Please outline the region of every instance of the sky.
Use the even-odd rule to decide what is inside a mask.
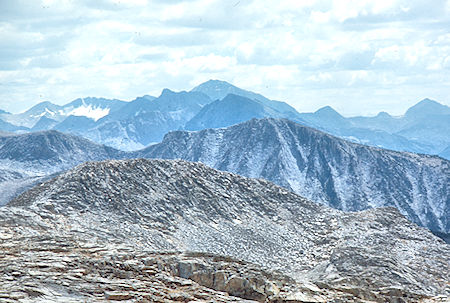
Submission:
[[[223,80],[245,89],[260,93],[271,99],[285,101],[301,112],[310,112],[329,104],[345,116],[374,115],[382,110],[400,116],[406,109],[424,98],[430,98],[450,106],[450,0],[372,0],[340,0],[332,1],[274,0],[256,1],[234,0],[193,0],[185,1],[163,0],[101,0],[91,1],[57,0],[0,0],[0,109],[17,113],[45,100],[58,104],[65,104],[79,97],[93,96],[129,100],[147,94],[159,96],[164,87],[177,91],[188,90],[209,79]]]

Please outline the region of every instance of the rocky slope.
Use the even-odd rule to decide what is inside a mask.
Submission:
[[[353,213],[344,213],[312,202],[264,180],[250,179],[212,169],[202,164],[179,161],[139,159],[84,164],[28,191],[0,210],[0,234],[2,254],[1,263],[1,296],[6,297],[17,296],[51,298],[55,293],[67,296],[106,296],[113,290],[134,298],[149,293],[167,295],[167,280],[173,279],[179,287],[188,279],[187,296],[195,297],[195,291],[188,290],[191,286],[207,292],[192,282],[245,299],[276,302],[323,302],[342,297],[348,301],[403,302],[424,300],[449,295],[448,282],[450,256],[449,247],[428,231],[409,222],[392,207]],[[201,254],[163,254],[171,251],[197,251]],[[234,259],[215,257],[208,254],[229,256],[245,261],[241,263]],[[281,274],[264,274],[261,267],[270,272],[276,269]],[[252,267],[247,262],[255,263],[253,274],[248,274]],[[147,250],[159,251],[152,255]],[[54,271],[59,273],[55,282]]]
[[[6,203],[12,198],[16,196],[33,185],[46,179],[53,174],[72,168],[77,165],[86,161],[90,161],[122,158],[126,154],[115,149],[97,144],[85,139],[76,136],[65,134],[55,131],[40,132],[17,135],[0,136],[0,206]]]
[[[195,132],[173,132],[168,134],[161,143],[138,152],[136,156],[151,158],[180,159],[202,162],[214,168],[231,172],[250,177],[264,178],[293,191],[314,201],[320,202],[341,210],[354,211],[375,207],[390,206],[396,207],[412,221],[436,231],[450,232],[449,161],[437,157],[397,152],[370,147],[349,142],[287,120],[269,119],[257,119],[224,129],[212,129]]]

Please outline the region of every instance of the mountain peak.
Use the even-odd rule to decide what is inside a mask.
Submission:
[[[167,88],[164,88],[161,93],[160,97],[165,96],[176,94],[176,92],[171,90]]]
[[[410,117],[417,117],[433,115],[441,115],[450,114],[450,107],[449,107],[438,102],[430,99],[429,98],[425,98],[413,106],[408,109],[405,114],[405,116]]]
[[[323,116],[336,117],[342,118],[342,115],[341,115],[334,109],[330,106],[325,106],[317,110],[314,114]]]
[[[194,90],[196,90],[196,88],[203,87],[208,87],[206,86],[213,87],[237,87],[230,83],[222,80],[212,79],[211,79],[207,81],[203,83],[202,83],[193,89]]]
[[[387,118],[391,117],[390,114],[384,111],[382,111],[378,113],[376,117],[381,118]]]

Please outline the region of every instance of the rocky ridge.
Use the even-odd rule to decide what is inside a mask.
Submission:
[[[439,239],[426,230],[409,222],[393,208],[384,208],[355,213],[345,213],[316,204],[264,180],[244,178],[230,173],[217,171],[201,164],[182,161],[152,160],[134,160],[87,163],[31,189],[0,210],[2,249],[8,251],[8,256],[2,258],[4,279],[14,280],[14,272],[26,271],[29,278],[37,261],[30,264],[18,262],[23,267],[18,269],[11,264],[22,257],[38,261],[44,253],[37,249],[29,254],[20,251],[20,243],[29,243],[23,247],[52,247],[52,244],[40,245],[38,239],[48,237],[54,243],[83,246],[85,242],[93,243],[94,251],[106,251],[117,245],[127,247],[125,254],[141,255],[128,262],[140,268],[144,259],[140,252],[157,251],[151,258],[159,259],[162,252],[170,252],[173,262],[208,264],[183,267],[164,260],[163,275],[191,280],[210,289],[227,292],[243,299],[251,299],[259,301],[322,302],[337,298],[348,301],[403,302],[445,299],[449,295],[448,283],[450,256],[449,248]],[[245,270],[247,265],[236,265],[236,259],[255,264],[256,273],[279,271],[281,275],[272,273],[261,282],[252,278],[251,296],[235,293],[224,284],[210,281],[227,281],[240,270]],[[99,297],[112,290],[123,292],[131,282],[120,288],[115,280],[114,286],[99,289]],[[211,254],[232,257],[223,268],[212,260]],[[47,278],[40,287],[57,289],[59,294],[67,291],[67,287],[56,286]],[[60,253],[56,247],[56,253],[73,259],[83,255],[83,251]],[[77,281],[77,292],[84,294],[82,287],[92,287],[91,282]],[[196,274],[197,268],[214,268],[205,276]],[[224,276],[211,278],[211,272],[217,273],[226,269],[232,271]],[[267,289],[286,289],[277,297]],[[18,290],[17,294],[30,298],[26,291]],[[133,292],[128,299],[137,298],[138,292]],[[52,295],[38,290],[44,298]],[[16,245],[13,255],[7,250]],[[119,255],[113,252],[111,258],[116,260]],[[12,294],[10,287],[2,293]],[[102,280],[103,285],[110,285],[108,281]],[[186,252],[198,251],[199,255]],[[92,257],[103,260],[107,257]]]
[[[293,191],[307,198],[344,211],[357,211],[370,208],[393,206],[415,223],[435,231],[450,232],[450,190],[449,186],[450,162],[439,157],[386,150],[366,146],[350,142],[285,119],[267,119],[254,119],[231,127],[220,129],[210,129],[197,132],[178,131],[167,134],[162,142],[138,152],[134,156],[150,158],[177,159],[202,162],[211,167],[249,177],[264,178]]]

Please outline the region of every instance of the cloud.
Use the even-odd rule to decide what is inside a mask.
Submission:
[[[199,0],[174,1],[118,0],[85,1],[54,0],[30,1],[0,1],[0,108],[12,111],[20,111],[40,101],[47,100],[61,104],[82,96],[99,96],[120,98],[128,100],[147,93],[158,95],[163,87],[187,90],[203,81],[213,78],[226,80],[244,88],[260,92],[271,98],[287,101],[301,110],[314,110],[326,104],[334,106],[345,114],[374,113],[383,109],[398,115],[404,108],[426,96],[449,105],[450,59],[450,1],[437,0],[432,3],[424,0],[396,0],[392,1],[344,0],[305,1],[295,0],[241,1]]]

